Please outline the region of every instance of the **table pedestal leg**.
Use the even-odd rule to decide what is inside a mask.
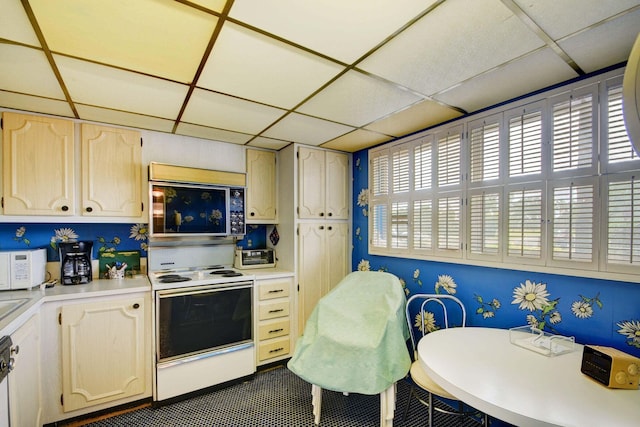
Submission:
[[[393,427],[393,421],[396,401],[395,397],[396,393],[396,383],[394,383],[384,391],[380,393],[380,427]]]
[[[316,385],[312,385],[312,403],[314,419],[314,424],[319,425],[321,413],[322,395],[322,388]]]

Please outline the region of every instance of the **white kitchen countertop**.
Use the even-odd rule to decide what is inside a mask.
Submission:
[[[53,287],[42,290],[38,287],[28,290],[0,291],[0,301],[20,299],[27,299],[28,301],[10,314],[0,320],[0,336],[10,335],[31,316],[37,312],[43,303],[50,301],[61,301],[113,295],[121,295],[129,293],[150,292],[152,287],[146,275],[139,275],[138,277],[119,280],[97,279],[87,284],[66,286],[58,284]]]

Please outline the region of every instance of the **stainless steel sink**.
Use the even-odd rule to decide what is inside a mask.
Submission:
[[[30,300],[27,298],[20,298],[22,299],[0,300],[0,320],[7,316]]]

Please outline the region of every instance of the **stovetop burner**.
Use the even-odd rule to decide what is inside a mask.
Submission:
[[[189,277],[187,277],[176,274],[166,274],[168,275],[159,276],[158,281],[162,283],[172,283],[188,281],[193,280]]]
[[[221,270],[216,270],[209,273],[209,274],[218,275],[223,275],[231,273],[235,273],[235,271],[233,270],[227,269],[223,269]]]

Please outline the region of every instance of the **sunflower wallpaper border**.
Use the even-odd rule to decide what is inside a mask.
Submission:
[[[614,347],[640,358],[640,285],[633,283],[477,266],[373,255],[368,254],[368,150],[363,150],[353,154],[353,203],[352,270],[376,270],[390,272],[399,277],[407,296],[419,293],[445,293],[457,296],[464,304],[468,314],[467,325],[509,329],[516,326],[533,325],[552,333],[573,336],[580,343]],[[438,328],[437,324],[431,324],[430,328]]]

